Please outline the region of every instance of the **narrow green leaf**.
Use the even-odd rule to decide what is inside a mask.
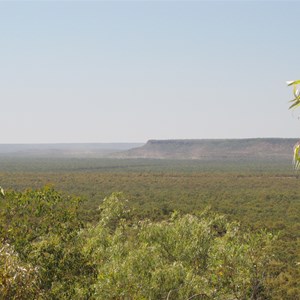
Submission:
[[[297,101],[290,106],[289,109],[298,107],[299,105],[300,107],[300,102],[297,98]]]
[[[297,80],[293,81],[288,81],[286,82],[288,86],[300,84],[300,80]]]
[[[298,100],[298,98],[294,98],[296,99],[293,99],[287,102],[289,102],[290,103]]]

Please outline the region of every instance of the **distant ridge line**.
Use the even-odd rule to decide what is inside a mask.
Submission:
[[[292,156],[293,146],[300,140],[296,138],[245,138],[241,139],[169,139],[161,140],[151,139],[143,146],[117,153],[114,157],[123,158],[148,158],[171,159],[247,159],[251,158],[280,159],[290,159]]]

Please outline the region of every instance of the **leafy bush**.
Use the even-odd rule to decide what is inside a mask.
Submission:
[[[128,211],[125,207],[127,220],[121,212],[120,207],[121,201],[114,195],[104,201],[101,207],[102,214],[100,223],[84,232],[86,243],[84,252],[90,254],[92,260],[97,267],[98,276],[95,285],[95,299],[189,299],[197,296],[209,299],[267,299],[269,293],[268,282],[270,275],[266,272],[266,268],[273,258],[270,249],[274,236],[264,231],[254,234],[241,232],[238,224],[227,222],[225,218],[207,211],[197,215],[181,215],[176,212],[166,221],[156,222],[128,219]],[[114,225],[113,231],[110,225],[111,220]],[[120,218],[116,219],[116,210]],[[108,206],[111,210],[108,214]]]
[[[194,215],[175,212],[167,219],[163,221],[140,220],[127,208],[127,202],[121,194],[113,194],[102,202],[99,208],[99,223],[92,225],[82,224],[78,217],[78,199],[66,197],[48,187],[42,190],[21,192],[6,192],[0,207],[2,248],[0,250],[0,267],[2,299],[191,299],[195,298],[202,299],[269,299],[271,274],[267,271],[270,263],[274,261],[271,249],[274,236],[264,231],[253,233],[242,231],[238,223],[228,221],[224,217],[207,210]]]
[[[13,247],[6,243],[3,243],[0,247],[0,299],[37,299],[43,295],[39,287],[40,285],[38,270],[38,268],[34,268],[31,264],[22,262],[19,257],[18,254],[14,251]]]
[[[89,292],[90,278],[92,279],[92,269],[88,262],[81,252],[81,242],[78,238],[78,233],[82,228],[83,225],[78,217],[79,199],[72,197],[66,197],[49,187],[36,191],[28,190],[22,193],[11,191],[6,192],[0,207],[0,221],[1,226],[0,237],[5,245],[12,245],[14,252],[5,252],[1,265],[4,269],[2,276],[6,276],[6,265],[13,266],[16,274],[23,269],[22,275],[11,275],[13,278],[31,278],[34,273],[37,277],[36,283],[38,290],[43,291],[43,297],[49,299],[76,299],[77,290],[79,290],[81,296],[77,298],[82,300],[82,289],[88,296]],[[16,288],[15,295],[5,299],[19,299],[18,293],[23,290]],[[36,297],[26,297],[22,299],[36,299]],[[14,260],[8,260],[9,257],[14,257]],[[2,249],[11,249],[6,246]],[[7,274],[15,274],[10,271]],[[20,284],[16,282],[12,286]],[[30,284],[27,289],[31,290]]]

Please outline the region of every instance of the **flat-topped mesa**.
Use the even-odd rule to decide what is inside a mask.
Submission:
[[[171,159],[250,159],[254,158],[277,159],[291,159],[294,145],[299,139],[269,138],[253,138],[251,139],[193,139],[157,140],[151,139],[143,146],[119,153],[118,157],[127,158],[148,158]]]
[[[158,140],[150,139],[150,141],[149,139],[145,145],[153,145],[170,144],[174,145],[175,144],[181,144],[185,145],[190,144],[196,144],[203,143],[203,141],[207,141],[208,140],[194,139],[174,139]]]

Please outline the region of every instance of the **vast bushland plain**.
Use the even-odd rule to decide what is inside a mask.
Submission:
[[[268,159],[225,159],[219,158],[209,160],[129,159],[96,158],[10,157],[0,157],[0,181],[5,190],[23,191],[27,189],[39,189],[47,185],[67,195],[75,195],[83,199],[79,214],[83,223],[96,224],[99,220],[98,208],[102,203],[103,199],[114,192],[122,192],[135,216],[143,219],[148,218],[154,221],[166,220],[176,211],[183,213],[198,213],[209,207],[214,211],[226,215],[230,221],[238,221],[243,228],[256,232],[264,229],[279,236],[272,246],[275,256],[270,268],[275,275],[270,285],[272,289],[272,299],[298,299],[300,292],[298,284],[300,279],[299,272],[300,255],[299,251],[300,213],[300,181],[291,166],[291,161],[285,158],[276,160]]]

